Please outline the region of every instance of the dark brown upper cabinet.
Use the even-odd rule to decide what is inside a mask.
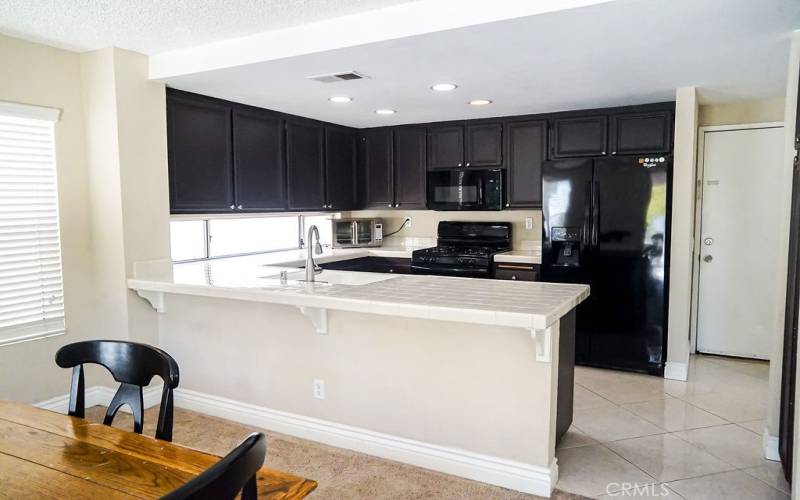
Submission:
[[[252,212],[275,211],[285,209],[287,201],[286,192],[286,167],[284,155],[284,121],[279,114],[255,108],[233,108],[233,159],[235,187],[235,202],[237,211]]]
[[[428,132],[428,157],[427,168],[431,169],[454,168],[463,167],[465,162],[464,157],[464,127],[460,125],[453,126],[443,126],[431,127]]]
[[[235,209],[234,198],[232,159],[231,108],[210,99],[185,97],[170,92],[167,99],[168,153],[171,213],[211,213],[230,212]]]
[[[356,208],[356,162],[355,135],[353,130],[349,129],[331,126],[325,126],[325,156],[326,202],[323,208],[330,210],[349,210]]]
[[[557,159],[562,158],[603,156],[607,154],[608,135],[607,124],[608,120],[606,115],[596,115],[594,116],[556,118],[552,121],[551,138],[551,158]]]
[[[547,146],[547,120],[534,120],[532,121],[512,122],[506,123],[504,127],[506,140],[507,193],[506,208],[540,208],[542,203],[542,185],[541,181],[542,165],[546,158]]]
[[[668,111],[655,111],[651,112],[612,114],[611,119],[611,155],[648,153],[663,153],[671,150],[672,132],[672,113]]]
[[[478,123],[476,124],[436,126],[429,128],[428,137],[428,169],[499,166],[502,162],[502,125],[498,123]]]
[[[503,128],[500,123],[490,123],[486,124],[466,125],[466,167],[481,167],[498,166],[502,164],[503,156],[502,152],[503,150],[502,140]]]
[[[422,127],[397,127],[394,131],[393,179],[394,187],[394,208],[426,208],[426,129]]]
[[[391,128],[378,128],[364,131],[360,137],[361,145],[361,163],[363,171],[363,187],[364,191],[363,203],[366,207],[377,208],[393,208],[394,203],[393,168],[393,133]]]
[[[288,209],[293,210],[320,210],[325,208],[325,171],[323,146],[324,134],[324,127],[316,122],[301,120],[287,120],[286,125],[287,160],[288,196]]]

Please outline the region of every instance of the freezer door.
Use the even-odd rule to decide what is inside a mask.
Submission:
[[[544,280],[562,282],[557,276],[574,276],[581,277],[580,282],[585,281],[583,268],[588,265],[588,240],[590,232],[592,169],[592,160],[565,160],[545,163],[542,171],[543,217],[542,265],[547,268]]]
[[[666,348],[666,313],[669,234],[670,158],[658,157],[625,157],[597,160],[594,169],[591,243],[593,264],[590,273],[592,305],[590,363],[595,365],[638,370],[662,375]]]
[[[563,160],[544,163],[542,172],[543,216],[542,265],[541,271],[542,281],[561,283],[574,283],[589,284],[589,271],[591,267],[591,247],[590,249],[593,164],[591,158],[580,160]],[[579,305],[576,312],[575,343],[576,363],[588,363],[590,359],[590,337],[592,329],[593,308],[591,295],[588,300]]]

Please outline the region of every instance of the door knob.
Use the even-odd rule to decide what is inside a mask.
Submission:
[[[704,262],[709,263],[713,260],[713,256],[711,255],[707,255],[703,257]]]

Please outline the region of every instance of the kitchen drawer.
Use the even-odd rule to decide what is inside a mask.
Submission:
[[[503,263],[496,263],[494,267],[494,275],[495,279],[525,281],[538,281],[540,274],[539,265],[535,264]]]

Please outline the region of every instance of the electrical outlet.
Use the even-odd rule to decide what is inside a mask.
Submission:
[[[410,217],[406,217],[405,220],[405,224],[406,228],[411,228],[412,226],[412,218]]]
[[[325,399],[325,385],[324,380],[320,379],[315,379],[313,382],[313,397],[317,399]]]
[[[525,229],[528,230],[532,230],[533,228],[533,218],[531,217],[526,217],[525,220]]]

